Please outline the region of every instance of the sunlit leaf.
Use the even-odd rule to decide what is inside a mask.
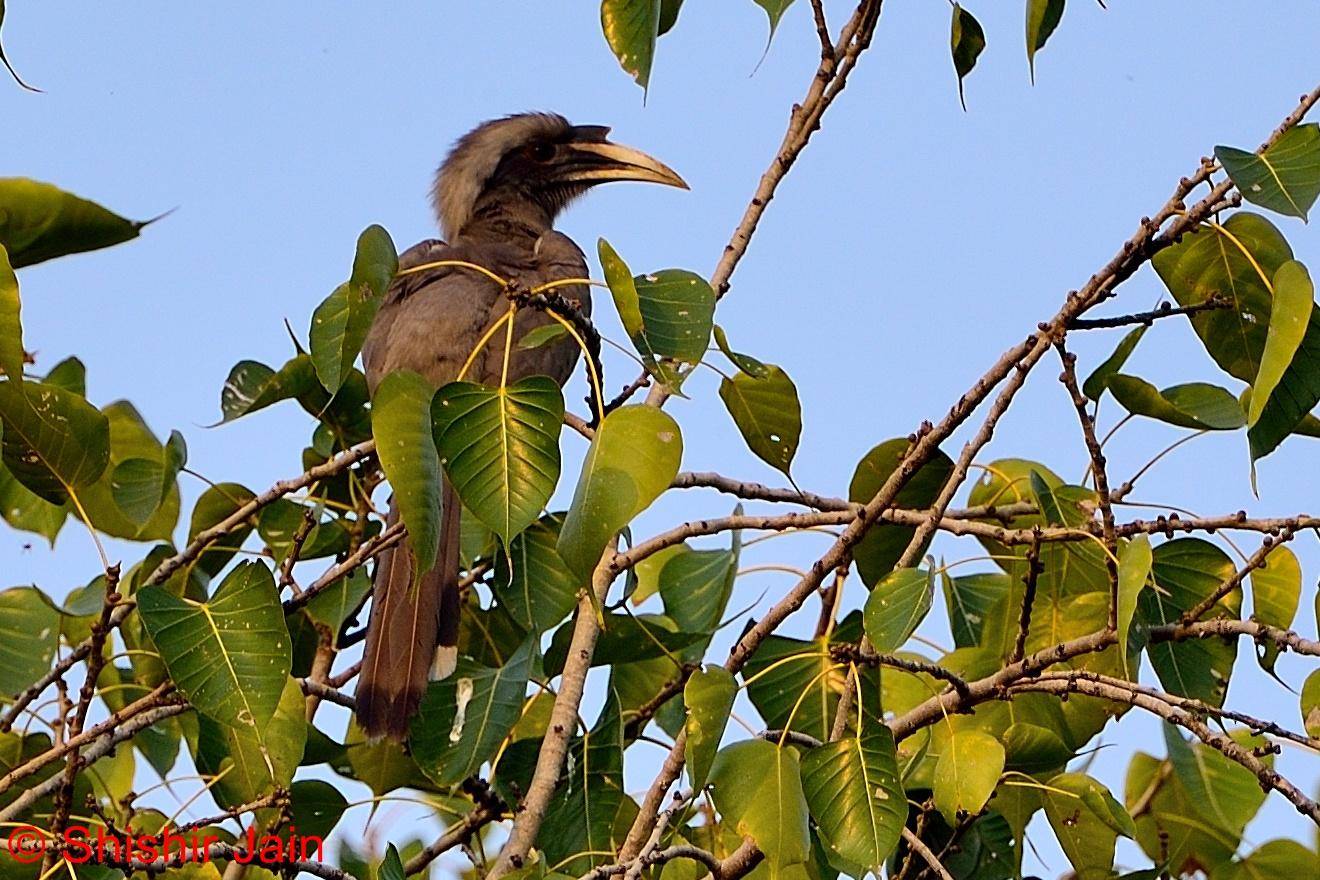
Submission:
[[[1222,146],[1215,147],[1215,156],[1246,200],[1279,213],[1304,219],[1320,192],[1320,124],[1297,125],[1287,130],[1264,151],[1258,153]]]
[[[953,577],[941,568],[940,576],[954,640],[956,647],[974,647],[980,644],[983,625],[990,611],[1009,589],[1009,577],[1006,573],[990,572]]]
[[[69,498],[69,490],[79,490],[95,482],[105,470],[110,456],[109,424],[105,416],[81,397],[55,387],[35,382],[8,381],[0,382],[0,421],[3,425],[3,462],[13,477],[38,496],[54,504],[61,504]]]
[[[1256,425],[1293,359],[1307,332],[1313,305],[1314,287],[1305,266],[1295,259],[1282,264],[1273,276],[1273,298],[1268,329],[1259,369],[1252,386],[1248,414],[1248,425]]]
[[[1125,335],[1108,358],[1099,365],[1084,381],[1082,388],[1085,397],[1097,402],[1106,390],[1110,378],[1121,370],[1148,329],[1148,324],[1136,328]]]
[[[777,365],[764,365],[764,374],[758,378],[740,370],[731,378],[722,378],[718,393],[750,449],[767,464],[788,475],[799,442],[802,425],[801,409],[796,387],[786,373]]]
[[[1026,38],[1027,54],[1031,79],[1034,85],[1034,61],[1036,53],[1044,46],[1060,22],[1065,6],[1065,0],[1027,0],[1026,9]]]
[[[752,837],[764,853],[773,877],[782,869],[805,861],[809,858],[808,808],[803,790],[800,766],[796,752],[789,748],[781,748],[764,740],[754,739],[727,746],[717,754],[710,775],[716,807],[725,821],[733,824],[739,834]]]
[[[25,689],[49,669],[59,642],[61,621],[59,612],[35,587],[16,587],[0,592],[0,699],[7,699]]]
[[[321,384],[332,394],[337,392],[356,361],[372,321],[390,283],[398,269],[398,259],[394,244],[388,233],[379,225],[372,225],[362,232],[358,239],[356,252],[350,279],[330,294],[317,308],[313,314],[309,337],[312,361]]]
[[[636,405],[623,407],[612,412],[600,423],[585,460],[574,496],[560,533],[556,549],[572,571],[584,578],[591,573],[610,539],[639,513],[645,509],[669,486],[679,469],[683,443],[678,425],[670,416],[657,408]]]
[[[1137,606],[1138,599],[1150,578],[1153,556],[1148,536],[1142,534],[1133,537],[1118,549],[1117,640],[1128,676],[1135,676],[1136,672],[1128,657],[1128,634]]]
[[[500,669],[481,667],[464,658],[450,677],[430,684],[423,698],[419,714],[412,724],[410,741],[414,757],[430,779],[443,786],[456,784],[476,772],[483,762],[489,759],[519,717],[535,652],[535,641],[529,638]]]
[[[417,576],[429,571],[435,562],[440,525],[440,503],[441,485],[440,464],[432,429],[432,387],[422,376],[409,371],[397,371],[388,374],[376,389],[373,400],[372,429],[381,465],[390,483],[402,520],[408,528]]]
[[[759,379],[764,376],[767,370],[766,365],[757,359],[745,354],[733,350],[728,340],[726,332],[720,325],[716,324],[713,327],[713,336],[717,346],[724,355],[742,372]]]
[[[887,653],[897,650],[904,644],[920,624],[931,607],[934,591],[934,576],[931,571],[915,568],[904,568],[892,572],[884,577],[872,588],[864,609],[864,623],[866,634],[878,652]]]
[[[954,3],[952,9],[951,34],[950,38],[952,58],[957,76],[960,101],[965,111],[964,79],[974,67],[979,56],[986,46],[984,31],[975,17],[958,3]]]
[[[31,532],[45,537],[52,547],[68,516],[68,506],[53,504],[37,495],[17,481],[0,461],[0,516],[8,525],[17,530]]]
[[[466,508],[499,536],[505,546],[538,517],[555,489],[560,471],[559,437],[565,404],[558,383],[546,376],[530,376],[503,388],[494,389],[466,382],[447,383],[435,396],[432,406],[434,441],[449,479]]]
[[[1239,861],[1214,873],[1217,880],[1274,880],[1281,878],[1300,878],[1314,872],[1320,857],[1297,841],[1286,839],[1277,839],[1265,842]]]
[[[52,185],[25,178],[0,178],[0,242],[8,251],[10,263],[16,269],[61,256],[104,248],[136,238],[149,221],[132,221],[117,215],[97,204],[63,191]]]
[[[1300,693],[1300,710],[1304,728],[1309,736],[1320,739],[1320,668],[1311,672],[1305,680]]]
[[[221,391],[220,402],[223,424],[283,400],[301,397],[317,385],[316,373],[309,355],[299,354],[289,360],[277,371],[257,361],[245,360],[238,362],[231,370]]]
[[[972,729],[959,729],[950,737],[935,767],[932,794],[935,806],[949,823],[957,822],[960,814],[976,814],[985,806],[996,786],[1005,764],[1005,750],[998,740],[986,733]]]
[[[197,710],[223,725],[263,730],[276,709],[291,666],[290,644],[278,595],[269,569],[259,561],[238,565],[205,604],[178,597],[159,586],[146,586],[137,593],[138,611],[175,684]]]
[[[850,862],[863,867],[878,876],[884,862],[897,846],[901,830],[908,814],[908,804],[899,778],[893,734],[885,725],[868,725],[861,736],[850,736],[808,751],[802,758],[802,779],[808,806],[826,845]]]
[[[729,718],[738,689],[734,677],[721,666],[709,665],[692,674],[684,688],[684,703],[687,713],[686,725],[685,762],[690,782],[694,790],[699,790],[704,786]]]
[[[1160,390],[1139,377],[1120,374],[1113,374],[1106,385],[1119,404],[1133,414],[1145,416],[1177,426],[1201,430],[1233,430],[1246,425],[1246,418],[1236,397],[1221,387],[1206,383],[1190,383],[1173,386]]]
[[[1045,812],[1051,827],[1080,880],[1100,880],[1111,876],[1116,842],[1119,835],[1132,837],[1135,833],[1131,818],[1104,786],[1094,779],[1081,773],[1063,773],[1051,778],[1043,792]]]
[[[552,322],[535,328],[521,335],[516,344],[516,349],[522,351],[533,350],[567,338],[568,334],[567,328],[557,322]]]
[[[1299,605],[1302,583],[1302,570],[1295,554],[1286,547],[1276,547],[1266,559],[1263,566],[1253,570],[1249,576],[1251,584],[1253,604],[1252,617],[1262,623],[1286,630],[1291,628]],[[1275,662],[1279,653],[1279,646],[1265,639],[1258,651],[1258,660],[1266,671],[1273,672]]]
[[[648,86],[663,13],[660,2],[656,0],[603,0],[601,7],[601,26],[607,42],[624,70],[645,90]]]
[[[869,530],[853,551],[859,575],[870,588],[890,572],[901,556],[915,533],[915,527],[878,523]],[[848,497],[851,502],[865,504],[871,500],[902,461],[910,445],[906,438],[896,438],[882,442],[868,451],[857,465],[850,483]],[[911,477],[897,494],[891,506],[922,509],[934,502],[953,469],[953,462],[942,450],[937,452]]]

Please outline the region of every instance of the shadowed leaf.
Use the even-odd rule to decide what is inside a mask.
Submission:
[[[101,249],[136,238],[149,221],[132,221],[118,215],[97,204],[63,191],[52,185],[25,178],[0,178],[0,244],[7,248],[10,262],[15,269],[65,255]]]
[[[952,8],[951,35],[950,39],[952,59],[958,79],[958,88],[960,101],[965,112],[964,78],[974,69],[979,56],[986,46],[984,31],[975,17],[958,3],[954,3]]]
[[[328,392],[335,394],[353,368],[372,321],[390,283],[398,269],[397,253],[388,232],[378,225],[371,225],[359,237],[350,279],[335,290],[318,306],[313,315],[309,336],[311,356],[317,377]]]

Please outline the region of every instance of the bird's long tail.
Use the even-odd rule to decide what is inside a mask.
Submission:
[[[446,678],[453,670],[457,655],[460,606],[458,585],[460,504],[447,479],[443,479],[441,532],[435,565],[413,586],[413,554],[407,540],[380,554],[375,572],[372,603],[363,661],[356,691],[358,722],[369,739],[385,737],[401,742],[407,737],[410,720],[417,711],[429,678]],[[386,524],[392,525],[400,519],[397,507],[392,500]]]

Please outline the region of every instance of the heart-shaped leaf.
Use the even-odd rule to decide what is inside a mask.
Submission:
[[[1215,147],[1215,156],[1246,200],[1279,213],[1304,219],[1320,192],[1320,125],[1309,124],[1291,127],[1263,152],[1255,153],[1224,146]]]
[[[808,806],[826,845],[849,862],[858,865],[879,876],[882,865],[897,846],[908,811],[907,802],[899,776],[893,734],[883,725],[868,726],[862,735],[849,737],[823,745],[806,753],[802,760],[802,779]]]
[[[654,407],[636,405],[622,407],[607,415],[598,428],[586,457],[572,503],[563,524],[557,546],[559,555],[578,576],[584,578],[590,575],[610,539],[638,514],[649,506],[670,484],[678,472],[682,454],[682,437],[678,425],[668,414]]]
[[[905,643],[930,610],[934,592],[934,580],[932,571],[915,568],[904,568],[892,572],[880,580],[871,591],[863,611],[864,628],[868,637],[877,651],[887,653],[895,651]]]
[[[59,388],[41,383],[6,380],[0,383],[0,422],[3,426],[3,462],[15,479],[41,498],[57,505],[67,500],[70,492],[93,484],[105,470],[110,457],[109,423],[106,417],[82,397]]]
[[[555,381],[545,376],[530,376],[498,390],[467,382],[453,382],[439,389],[432,406],[434,440],[449,479],[466,508],[499,536],[505,546],[539,516],[557,486],[560,470],[559,436],[564,410],[562,392]]]
[[[492,590],[503,608],[524,629],[541,633],[558,625],[576,605],[577,592],[585,583],[569,569],[556,550],[563,514],[546,515],[516,535],[495,560]]]
[[[259,561],[240,564],[226,577],[212,597],[204,603],[174,596],[161,586],[146,586],[137,593],[138,612],[176,686],[199,712],[226,726],[263,730],[279,705],[291,664],[291,647],[278,595],[269,569]]]
[[[25,178],[0,178],[0,244],[7,249],[10,263],[16,269],[61,256],[104,248],[136,238],[142,229],[152,221],[132,221],[118,215],[97,204],[63,191],[52,185]]]
[[[956,647],[975,647],[979,645],[985,620],[998,601],[1009,591],[1010,576],[1001,572],[989,572],[953,577],[941,569],[941,579],[954,640]]]
[[[934,769],[932,794],[935,806],[951,825],[958,821],[960,813],[975,815],[986,805],[997,784],[1005,763],[1005,749],[996,738],[984,732],[970,728],[957,728],[948,739]]]
[[[350,280],[337,288],[318,306],[313,315],[309,336],[311,356],[317,377],[328,392],[335,394],[351,371],[376,313],[390,283],[398,270],[397,251],[388,233],[377,224],[365,229],[359,237]]]
[[[731,378],[722,379],[718,393],[750,449],[765,462],[788,476],[799,442],[802,426],[801,410],[796,387],[786,373],[778,366],[766,364],[760,377],[740,371]]]
[[[733,824],[739,834],[752,837],[764,853],[773,876],[783,868],[806,861],[811,851],[808,823],[809,812],[802,786],[802,777],[797,753],[791,748],[781,748],[767,741],[757,739],[732,744],[717,754],[710,773],[716,807],[725,821]]]
[[[429,571],[435,562],[440,524],[440,465],[432,430],[432,387],[422,376],[409,371],[397,371],[387,375],[376,389],[372,406],[372,432],[377,444],[377,455],[391,486],[402,519],[409,531],[417,576]]]
[[[219,722],[203,714],[197,717],[198,730],[195,757],[198,771],[217,779],[211,789],[218,804],[226,810],[251,802],[281,789],[288,789],[294,773],[303,757],[307,734],[306,705],[301,689],[294,679],[286,678],[275,709],[269,721],[263,726],[237,726]]]
[[[1090,777],[1080,773],[1062,773],[1051,778],[1043,790],[1045,812],[1051,827],[1079,878],[1110,876],[1113,864],[1116,840],[1119,835],[1131,837],[1136,835],[1131,817],[1102,784]]]

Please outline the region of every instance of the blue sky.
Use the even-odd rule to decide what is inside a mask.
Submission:
[[[26,341],[45,367],[72,353],[88,363],[89,395],[98,404],[129,396],[160,435],[183,429],[196,470],[257,488],[294,472],[310,426],[292,405],[213,430],[222,380],[239,358],[279,363],[290,353],[284,318],[304,337],[312,308],[346,275],[356,234],[373,221],[388,227],[400,249],[435,232],[426,197],[432,172],[454,139],[482,118],[527,109],[556,109],[576,122],[614,125],[616,138],[654,153],[687,177],[691,193],[637,185],[603,188],[573,208],[560,225],[590,252],[603,234],[638,271],[673,266],[709,273],[782,134],[790,103],[802,95],[819,52],[806,3],[790,8],[765,60],[766,18],[750,0],[690,4],[660,49],[647,101],[609,55],[594,2],[388,3],[103,4],[11,1],[3,32],[9,56],[41,95],[0,87],[0,173],[47,180],[137,218],[177,209],[131,244],[22,271]],[[1316,16],[1309,0],[1248,4],[1072,3],[1028,84],[1020,3],[968,0],[990,43],[967,84],[968,113],[960,110],[948,46],[947,3],[888,3],[873,47],[772,205],[718,315],[738,348],[783,365],[802,391],[806,426],[794,476],[805,487],[843,495],[855,461],[874,444],[937,418],[982,371],[1089,277],[1216,143],[1253,147],[1315,82]],[[1260,465],[1260,500],[1252,498],[1243,436],[1208,436],[1182,448],[1143,481],[1137,499],[1204,512],[1314,513],[1320,480],[1314,440],[1294,439]],[[1049,362],[1032,379],[984,457],[1034,457],[1076,480],[1086,461],[1071,408]],[[714,393],[717,376],[704,371],[670,407],[686,432],[685,466],[774,483],[782,479],[748,454]],[[87,538],[69,527],[54,552],[0,532],[3,585],[34,582],[57,595],[87,579],[97,562]],[[1157,384],[1220,379],[1185,323],[1168,321],[1149,333],[1130,366]],[[1093,769],[1118,795],[1131,747],[1163,751],[1156,726],[1131,721],[1108,731]],[[1296,698],[1257,673],[1246,646],[1230,701],[1297,726]],[[1133,424],[1109,448],[1114,473],[1128,475],[1177,435],[1163,426]],[[716,495],[665,500],[634,528],[637,535],[729,506]],[[1311,840],[1305,821],[1274,797],[1246,835],[1254,843],[1282,834]],[[1293,542],[1306,572],[1299,631],[1314,636],[1312,606],[1320,554],[1311,535]],[[761,544],[747,561],[808,563],[820,540],[806,537]],[[1127,283],[1114,310],[1144,310],[1164,292],[1149,269]],[[1320,234],[1297,221],[1278,219],[1302,261],[1320,266]],[[789,587],[784,575],[755,575],[739,583],[735,608]],[[1084,373],[1110,351],[1117,332],[1076,339]],[[1279,765],[1317,789],[1317,760],[1286,750]],[[1048,876],[1067,867],[1045,832],[1037,836]],[[978,553],[974,545],[942,540],[936,549],[952,560]],[[608,362],[609,385],[631,380],[634,368],[622,360]],[[1286,657],[1279,670],[1296,687],[1309,667]],[[652,775],[645,757],[627,783],[639,789]],[[622,339],[611,309],[601,308],[603,332]],[[849,4],[826,3],[836,28]],[[566,438],[567,473],[582,451]]]

